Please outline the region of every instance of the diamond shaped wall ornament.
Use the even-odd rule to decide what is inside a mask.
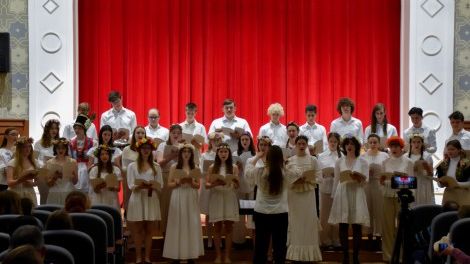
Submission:
[[[443,83],[438,79],[431,73],[422,81],[421,80],[420,84],[431,96]]]
[[[43,4],[43,8],[50,14],[53,14],[59,7],[59,5],[53,0],[48,0]]]
[[[57,75],[52,72],[51,72],[39,82],[52,94],[64,83]]]
[[[441,11],[444,7],[444,5],[438,0],[426,0],[421,4],[421,8],[432,18]]]

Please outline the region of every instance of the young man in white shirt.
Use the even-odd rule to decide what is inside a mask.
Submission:
[[[197,112],[197,106],[194,102],[190,102],[185,105],[185,110],[186,120],[180,124],[183,130],[183,134],[189,134],[195,136],[195,135],[199,135],[203,137],[205,142],[207,140],[207,136],[206,131],[204,125],[196,121],[195,117]],[[203,143],[198,142],[193,138],[194,139],[190,142],[186,142],[194,145],[196,149],[201,150],[203,146]]]
[[[69,140],[70,140],[76,136],[75,132],[73,128],[73,124],[76,122],[72,122],[64,127],[63,136],[63,137],[68,139]],[[78,105],[77,113],[78,112],[77,116],[80,115],[84,115],[89,117],[89,113],[90,109],[89,105],[87,102],[83,102]],[[87,137],[91,138],[95,141],[98,142],[98,138],[97,131],[95,126],[92,122],[90,126],[87,130],[86,133]]]
[[[358,119],[352,116],[354,112],[355,106],[354,102],[349,98],[340,98],[337,105],[337,111],[341,116],[336,119],[332,121],[330,128],[330,132],[334,132],[338,133],[342,138],[347,134],[351,135],[357,138],[358,142],[363,142],[363,129],[362,122]]]
[[[413,125],[404,131],[403,136],[405,141],[406,147],[405,149],[408,149],[410,144],[409,140],[412,134],[419,134],[423,135],[426,151],[430,153],[435,153],[437,149],[436,138],[435,130],[430,128],[426,126],[422,123],[423,117],[423,110],[417,107],[413,107],[409,110],[408,114],[410,118]]]
[[[325,127],[317,123],[316,124],[316,119],[317,109],[316,105],[311,104],[306,106],[305,109],[306,123],[299,127],[299,135],[303,135],[307,137],[309,146],[310,154],[314,155],[315,154],[319,154],[328,148],[328,143],[326,131]],[[314,144],[318,141],[322,141],[321,149],[315,149]]]
[[[167,141],[169,136],[169,130],[166,128],[160,125],[159,124],[160,117],[159,110],[155,108],[151,108],[148,112],[148,124],[145,128],[146,134],[146,136],[151,138],[154,139],[158,139],[162,141]]]
[[[232,152],[237,150],[238,146],[238,140],[243,133],[236,130],[236,128],[241,129],[245,132],[247,131],[251,133],[251,130],[248,123],[245,119],[235,116],[236,108],[235,102],[231,99],[225,99],[223,103],[223,109],[224,116],[220,118],[214,120],[210,126],[208,133],[215,132],[222,132],[225,130],[222,128],[228,128],[235,131],[231,133],[224,134],[224,141],[228,143]]]
[[[284,114],[284,110],[281,104],[277,103],[272,103],[268,108],[267,113],[270,118],[270,122],[260,127],[258,138],[265,136],[269,137],[272,141],[272,145],[277,145],[285,149],[288,138],[287,133],[286,126],[280,123],[280,119]]]
[[[470,149],[470,132],[465,130],[464,127],[464,115],[460,111],[456,111],[449,115],[449,118],[452,129],[452,135],[446,140],[446,144],[451,140],[458,140],[461,144],[463,150],[469,151]]]
[[[133,131],[137,125],[136,116],[134,112],[122,106],[122,97],[119,92],[115,91],[111,91],[108,96],[108,102],[112,103],[112,108],[102,114],[101,117],[100,127],[107,125],[111,126],[119,135],[117,139],[123,139],[128,140]]]

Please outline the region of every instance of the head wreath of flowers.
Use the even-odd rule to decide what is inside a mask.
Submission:
[[[411,139],[417,137],[418,137],[424,140],[424,135],[420,133],[414,133],[412,134],[411,134],[409,138]]]
[[[69,145],[70,141],[64,138],[61,138],[59,139],[52,140],[51,144],[52,143],[54,145]]]
[[[217,151],[221,149],[226,149],[230,150],[230,146],[229,145],[225,143],[222,143],[217,146]]]
[[[186,143],[182,143],[184,144],[179,144],[178,149],[180,150],[186,148],[188,148],[192,150],[193,152],[195,149],[195,148],[192,144]]]
[[[149,144],[154,149],[158,148],[157,147],[157,143],[153,140],[150,138],[143,138],[139,140],[135,143],[136,148],[140,148],[141,146],[145,144]]]
[[[114,149],[110,147],[110,146],[106,144],[101,144],[103,145],[100,145],[94,150],[93,155],[98,158],[99,156],[100,151],[106,151],[111,154],[114,153]]]
[[[28,137],[23,136],[23,137],[18,138],[16,142],[16,145],[33,144],[34,140],[32,139],[34,138]]]
[[[268,144],[272,144],[272,141],[269,137],[265,136],[260,136],[262,137],[258,137],[258,141],[267,143]]]

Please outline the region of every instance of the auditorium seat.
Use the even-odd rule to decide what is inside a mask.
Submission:
[[[101,264],[108,263],[107,259],[107,227],[105,222],[98,216],[87,213],[71,213],[70,215],[72,219],[74,229],[85,233],[89,235],[92,239],[94,243],[95,251],[95,262]]]
[[[112,216],[114,223],[115,248],[116,263],[122,263],[124,262],[125,244],[123,237],[123,228],[122,217],[120,211],[115,208],[111,206],[103,205],[95,205],[90,208],[95,209],[96,209],[104,211],[108,213]]]
[[[452,224],[458,220],[458,214],[455,210],[451,212],[445,212],[438,215],[432,220],[431,224],[431,228],[430,241],[427,255],[431,263],[444,263],[446,259],[434,254],[433,244],[444,236],[448,234]]]
[[[431,225],[431,223],[435,216],[436,216],[441,213],[442,213],[442,206],[440,205],[420,205],[411,209],[411,218],[413,222],[412,227],[413,225],[413,233],[418,232],[427,228]]]
[[[99,262],[95,262],[95,253],[94,243],[91,237],[85,233],[79,231],[73,230],[52,230],[50,231],[43,231],[44,239],[46,244],[54,245],[62,247],[70,252],[73,257],[74,261],[78,264],[83,263],[87,263],[94,264]]]
[[[470,255],[470,218],[466,218],[458,220],[457,221],[453,223],[450,229],[450,240],[454,247],[458,248],[464,252],[468,255]]]
[[[46,250],[45,261],[44,259],[44,264],[59,264],[57,263],[64,264],[74,264],[75,262],[73,257],[71,253],[63,247],[54,245],[45,245]]]
[[[0,233],[0,252],[2,252],[9,248],[9,240],[10,236],[6,233]]]
[[[38,210],[42,210],[52,212],[63,209],[63,205],[55,204],[42,204],[40,205],[39,205],[34,209]]]
[[[22,215],[13,214],[9,214],[11,215],[0,215],[0,232],[10,234],[11,232],[10,227],[12,224],[14,220],[15,220]],[[35,218],[37,222],[36,225],[37,226],[42,230],[43,229],[43,225],[41,221],[39,219]]]
[[[32,215],[41,221],[44,227],[46,224],[47,220],[51,213],[50,211],[40,210],[36,210],[36,209],[32,211]]]
[[[96,209],[90,209],[86,212],[95,215],[99,217],[106,223],[107,231],[107,245],[108,259],[109,263],[115,263],[115,255],[114,257],[115,249],[115,245],[114,226],[114,222],[112,216],[108,213],[104,211]]]

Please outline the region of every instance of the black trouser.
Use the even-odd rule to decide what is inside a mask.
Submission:
[[[275,264],[281,264],[285,262],[287,247],[286,245],[287,241],[288,217],[288,213],[272,214],[265,214],[254,212],[255,230],[255,234],[256,236],[253,263],[262,264],[267,262],[267,255],[271,237],[272,237],[273,253],[273,259]]]
[[[349,251],[348,232],[349,224],[345,223],[340,223],[339,226],[339,235],[340,239],[343,249],[343,263],[349,261]],[[356,262],[354,263],[358,262],[359,253],[360,245],[362,235],[362,231],[361,225],[357,224],[351,224],[353,231],[353,260]]]

